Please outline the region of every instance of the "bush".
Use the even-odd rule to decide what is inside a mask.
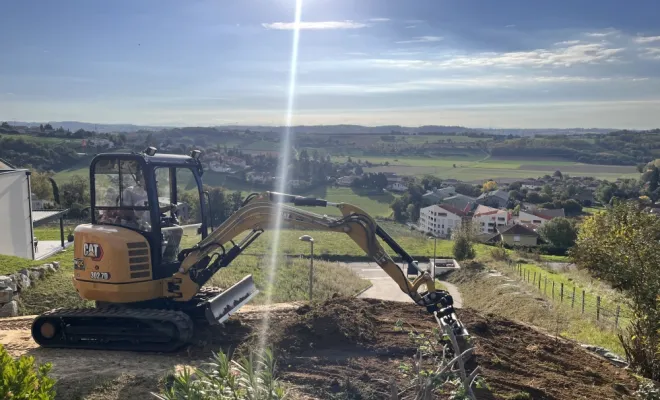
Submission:
[[[453,247],[453,254],[455,259],[461,261],[461,260],[472,259],[476,257],[476,252],[471,241],[467,238],[463,237],[458,237],[455,241]]]
[[[493,260],[501,261],[505,261],[509,259],[509,256],[506,250],[502,247],[496,247],[490,251],[491,258],[493,258]]]
[[[252,350],[247,358],[243,358],[237,362],[221,352],[213,355],[212,361],[203,369],[194,369],[192,373],[190,369],[185,368],[182,374],[175,376],[171,385],[160,395],[154,394],[159,400],[178,400],[182,399],[199,400],[238,399],[261,400],[279,400],[285,398],[285,391],[282,385],[275,379],[275,359],[271,351],[267,349],[261,355]]]
[[[8,354],[2,345],[0,345],[0,399],[33,400],[50,400],[55,399],[55,389],[54,391],[55,380],[47,376],[52,366],[48,363],[39,366],[35,366],[35,361],[33,357],[25,356],[15,359]]]

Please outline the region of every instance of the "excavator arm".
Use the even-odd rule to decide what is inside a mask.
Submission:
[[[424,272],[411,283],[406,275],[392,259],[377,240],[378,237],[407,263],[416,266],[417,262],[403,249],[366,213],[356,206],[344,203],[333,203],[320,199],[303,197],[273,192],[265,192],[248,196],[241,207],[207,237],[192,248],[184,250],[180,253],[181,266],[168,285],[168,291],[178,301],[186,301],[193,297],[206,282],[220,269],[227,266],[265,230],[275,228],[271,225],[279,219],[282,228],[291,228],[342,233],[347,235],[388,274],[407,295],[416,303],[427,308],[429,312],[437,312],[449,321],[453,320],[454,313],[452,297],[445,291],[435,289],[434,278]],[[294,206],[303,206],[338,207],[343,217],[332,217],[307,211]],[[233,240],[248,231],[238,244]],[[423,285],[425,290],[421,291]]]

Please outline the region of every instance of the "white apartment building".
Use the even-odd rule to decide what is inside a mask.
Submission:
[[[419,226],[422,231],[439,237],[448,236],[450,233],[461,225],[462,218],[465,214],[460,210],[448,205],[431,205],[420,210]]]
[[[479,233],[495,233],[498,227],[505,226],[513,223],[512,215],[506,210],[502,210],[482,205],[479,205],[475,211],[473,218],[473,224]]]

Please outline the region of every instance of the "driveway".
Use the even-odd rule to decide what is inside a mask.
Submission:
[[[412,302],[412,299],[402,291],[396,283],[374,262],[353,262],[345,264],[354,270],[360,276],[371,281],[372,286],[357,297],[364,298],[371,298],[383,300],[406,302]],[[459,291],[453,284],[443,281],[439,281],[442,283],[453,298],[455,308],[462,308],[462,299]],[[420,263],[420,269],[425,269],[427,265]]]

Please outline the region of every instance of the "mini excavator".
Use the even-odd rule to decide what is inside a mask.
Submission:
[[[413,301],[459,331],[464,330],[455,314],[452,297],[445,291],[435,289],[434,278],[424,272],[412,282],[386,252],[377,238],[388,246],[408,265],[417,268],[417,262],[366,213],[354,205],[273,192],[253,193],[246,197],[241,207],[217,228],[212,227],[210,200],[202,185],[203,170],[198,149],[188,155],[157,154],[157,150],[151,147],[140,153],[109,153],[97,155],[90,164],[91,223],[77,226],[74,233],[74,286],[82,299],[94,301],[95,308],[53,309],[37,317],[32,324],[32,336],[40,346],[51,347],[128,350],[133,351],[173,351],[191,341],[195,323],[219,325],[258,293],[250,274],[226,290],[204,287],[216,272],[226,267],[264,231],[270,228],[278,212],[282,227],[336,232],[347,235],[381,267]],[[337,207],[342,217],[320,215],[295,206]],[[184,229],[192,229],[201,240],[186,248],[182,243]]]

